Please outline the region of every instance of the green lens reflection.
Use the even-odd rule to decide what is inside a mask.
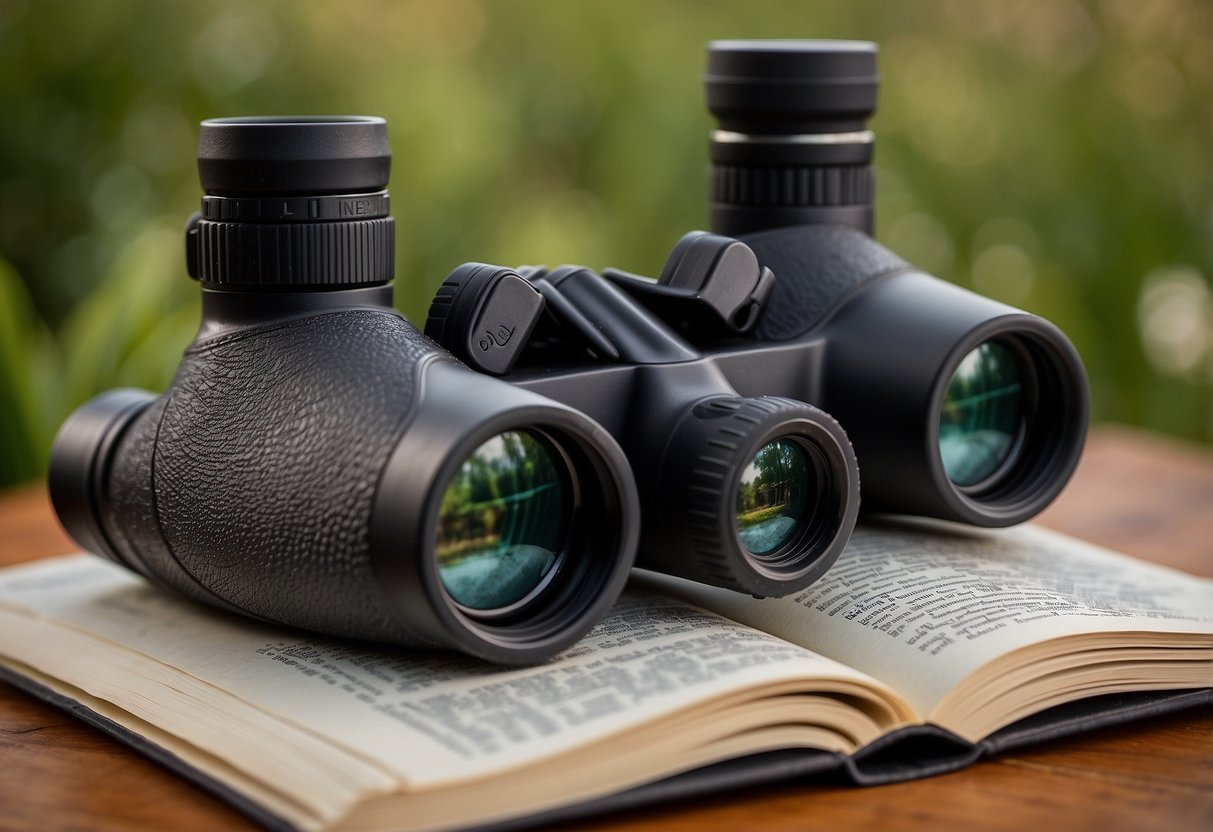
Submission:
[[[1023,378],[1019,362],[1008,347],[995,341],[980,344],[962,360],[948,386],[939,417],[939,446],[945,471],[953,483],[960,486],[974,485],[994,474],[1008,458],[1023,427]]]
[[[479,446],[461,466],[444,493],[440,510],[435,551],[441,581],[452,598],[462,606],[476,610],[499,609],[518,602],[539,586],[553,567],[565,545],[571,501],[556,451],[547,440],[528,431],[505,431]]]
[[[742,472],[737,494],[736,515],[739,536],[744,546],[755,555],[769,555],[784,546],[799,529],[806,507],[815,496],[810,494],[809,462],[804,449],[799,443],[788,439],[778,439],[761,447],[750,463]]]

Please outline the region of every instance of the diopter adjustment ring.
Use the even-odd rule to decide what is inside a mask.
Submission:
[[[874,194],[872,170],[869,166],[773,167],[713,165],[710,174],[710,198],[712,202],[733,205],[778,206],[830,206],[871,204]]]
[[[186,232],[187,255],[191,276],[206,284],[259,286],[340,287],[387,283],[394,276],[394,222],[391,216],[365,220],[330,222],[275,223],[259,222],[215,222],[199,219],[191,223]]]

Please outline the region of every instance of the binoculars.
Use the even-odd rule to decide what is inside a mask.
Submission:
[[[683,236],[656,280],[620,271],[463,264],[440,285],[421,332],[392,308],[393,227],[387,190],[391,157],[384,120],[366,117],[249,118],[203,121],[198,154],[203,209],[186,226],[187,267],[202,289],[202,324],[166,393],[112,390],[83,405],[63,425],[52,449],[49,490],[61,522],[80,545],[189,598],[269,622],[399,645],[448,648],[507,665],[540,662],[577,641],[614,603],[633,565],[764,597],[795,593],[822,575],[844,548],[863,505],[865,511],[927,516],[994,528],[1023,522],[1052,502],[1075,469],[1085,434],[1089,398],[1081,362],[1067,339],[1053,324],[915,270],[872,239],[872,117],[878,85],[874,44],[848,41],[715,41],[708,46],[707,104],[718,124],[710,139],[711,231]]]

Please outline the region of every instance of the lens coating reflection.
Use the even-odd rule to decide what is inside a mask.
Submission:
[[[571,500],[556,451],[546,439],[528,431],[505,431],[482,444],[464,462],[445,491],[441,505],[435,549],[440,578],[451,597],[462,606],[476,610],[496,610],[518,602],[539,586],[551,571],[565,545]]]
[[[743,545],[754,555],[765,555],[775,552],[793,538],[800,526],[806,507],[810,502],[810,490],[809,463],[804,448],[797,442],[787,439],[778,439],[761,447],[747,467],[742,471],[737,493],[736,516],[739,536]]]
[[[945,470],[952,482],[959,486],[971,486],[993,475],[1009,457],[1023,428],[1023,377],[1019,362],[1008,347],[995,341],[980,344],[963,359],[951,379],[940,411],[939,432],[940,452]]]

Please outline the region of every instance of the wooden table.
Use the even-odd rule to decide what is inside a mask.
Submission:
[[[786,785],[726,794],[709,800],[609,816],[581,828],[642,830],[845,829],[1069,829],[1128,830],[1213,829],[1213,713],[1191,711],[1127,727],[1112,729],[1008,754],[956,773],[915,782],[868,789],[815,785]],[[92,729],[10,687],[0,684],[0,830],[89,829],[254,829],[248,821],[218,801]],[[1213,577],[1213,454],[1204,449],[1121,428],[1106,427],[1093,432],[1083,462],[1066,494],[1040,519],[1046,525],[1144,558]],[[74,550],[54,519],[42,488],[0,495],[0,563],[9,564]]]

